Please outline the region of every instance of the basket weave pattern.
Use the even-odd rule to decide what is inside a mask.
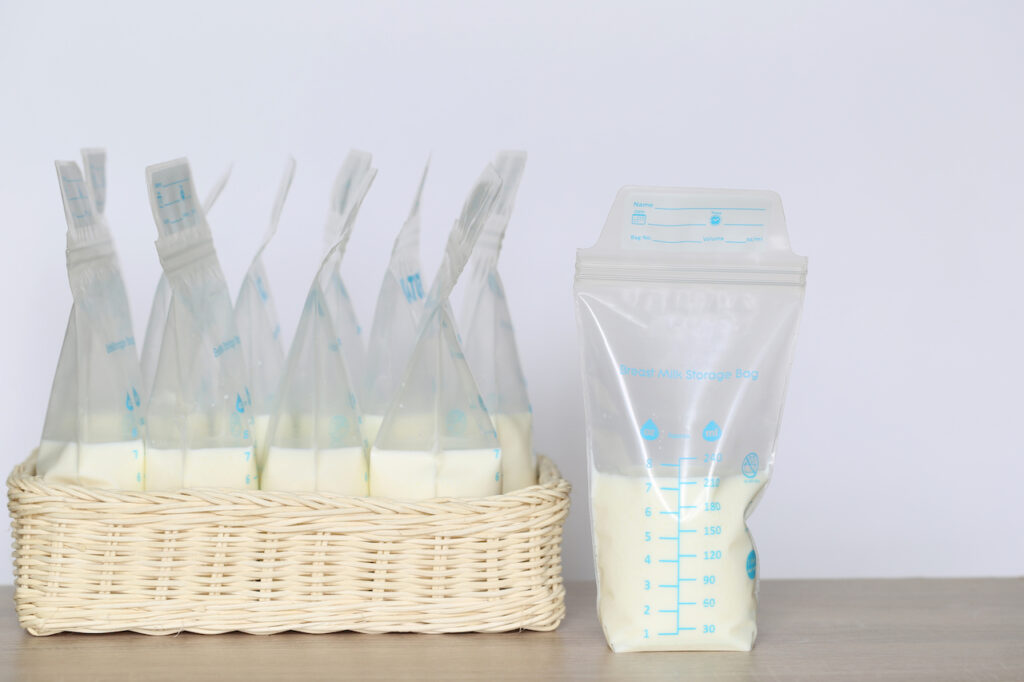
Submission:
[[[266,634],[290,630],[319,633],[349,630],[364,632],[488,632],[555,629],[564,616],[564,590],[561,573],[562,527],[569,508],[569,486],[549,459],[539,457],[540,484],[516,492],[482,498],[407,502],[316,493],[216,490],[134,493],[50,483],[34,475],[34,456],[14,469],[7,482],[14,543],[16,609],[21,625],[31,633],[135,631],[148,634],[244,632]]]

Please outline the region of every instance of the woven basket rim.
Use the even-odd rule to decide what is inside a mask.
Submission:
[[[349,508],[356,506],[365,507],[368,511],[428,514],[437,513],[450,514],[456,506],[467,512],[489,510],[517,503],[532,504],[555,497],[568,497],[571,487],[552,460],[543,454],[537,454],[539,483],[515,491],[483,497],[467,498],[436,498],[414,501],[384,498],[348,496],[335,493],[314,491],[302,492],[247,490],[223,488],[193,488],[176,491],[126,491],[88,487],[80,485],[48,481],[35,474],[37,450],[33,450],[26,459],[14,467],[6,482],[9,490],[18,489],[39,495],[78,499],[83,501],[165,505],[169,503],[200,503],[218,505],[242,504],[272,507],[290,507],[323,510]]]

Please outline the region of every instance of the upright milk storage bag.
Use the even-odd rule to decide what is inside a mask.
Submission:
[[[341,350],[341,344],[326,299],[325,290],[342,257],[360,205],[375,176],[375,170],[362,176],[359,186],[352,189],[351,205],[346,222],[339,231],[339,240],[328,252],[314,278],[288,356],[286,369],[279,392],[278,405],[267,434],[268,450],[261,474],[261,485],[264,490],[327,491],[365,497],[368,493],[368,475],[366,454],[359,422],[358,404]]]
[[[365,350],[360,326],[352,303],[340,272],[341,257],[332,259],[334,269],[330,273],[330,283],[325,292],[326,302],[342,344],[342,354],[345,359],[350,376],[361,377],[365,363]],[[332,189],[328,217],[325,227],[325,252],[331,250],[341,238],[348,214],[353,207],[353,197],[371,172],[371,154],[353,149],[346,157],[337,175]],[[359,386],[353,385],[358,395],[361,391]]]
[[[252,398],[239,336],[234,323],[232,304],[204,215],[195,196],[191,171],[186,158],[147,167],[147,182],[151,206],[159,236],[156,246],[172,295],[147,413],[146,448],[146,489],[151,490],[172,490],[197,487],[258,488],[258,478],[253,446]]]
[[[37,473],[48,480],[111,489],[139,490],[143,488],[144,458],[141,380],[126,291],[107,225],[93,197],[95,190],[103,206],[103,155],[99,150],[87,150],[84,155],[89,182],[75,162],[57,162],[56,167],[68,226],[66,259],[73,302],[55,375],[37,459]]]
[[[161,343],[171,302],[171,289],[165,273],[162,271],[154,294],[142,347],[140,360],[143,382],[147,390],[152,386],[159,357]],[[202,205],[203,215],[208,215],[230,178],[231,170],[230,165],[208,193]]]
[[[495,430],[463,354],[450,309],[448,298],[490,213],[501,184],[498,174],[489,166],[478,180],[449,236],[443,261],[428,297],[417,343],[391,405],[386,413],[370,455],[370,491],[372,496],[400,499],[425,499],[437,497],[477,497],[501,493],[501,454]]]
[[[362,428],[367,447],[372,447],[385,412],[397,389],[415,344],[426,295],[422,278],[419,250],[420,220],[420,203],[430,162],[424,169],[410,213],[394,242],[388,267],[380,288],[368,342],[365,373],[359,377],[364,380],[364,389],[361,396]]]
[[[791,252],[780,198],[772,192],[626,187],[619,192],[597,245],[578,251],[575,293],[583,371],[594,547],[597,570],[599,615],[607,642],[614,651],[665,650],[750,650],[756,637],[757,554],[745,523],[771,475],[784,398],[804,295],[806,259]]]
[[[466,357],[497,430],[502,456],[502,491],[508,493],[537,483],[536,461],[532,441],[532,412],[520,361],[503,282],[497,267],[500,251],[526,161],[526,152],[500,152],[494,164],[502,180],[502,186],[494,210],[475,247],[471,264],[462,328]]]
[[[254,438],[258,461],[261,462],[266,450],[265,439],[268,424],[276,402],[276,393],[284,365],[284,351],[279,337],[280,329],[277,313],[262,255],[277,229],[281,214],[295,171],[295,159],[289,159],[275,199],[269,226],[245,275],[234,306],[234,315],[250,380],[249,385],[253,402]]]

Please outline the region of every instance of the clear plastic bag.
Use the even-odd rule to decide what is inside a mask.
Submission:
[[[772,474],[777,435],[804,296],[806,259],[791,252],[780,197],[770,192],[623,187],[596,246],[578,251],[575,294],[582,360],[599,614],[607,641],[614,651],[661,650],[749,650],[755,638],[758,559],[746,522]]]
[[[165,273],[161,272],[151,306],[140,358],[143,383],[147,390],[153,385],[160,352],[160,344],[163,338],[168,314],[171,302],[171,289]],[[232,169],[230,165],[210,190],[202,206],[204,215],[208,215],[229,180]]]
[[[196,198],[190,168],[186,158],[147,167],[147,182],[151,206],[159,235],[156,246],[171,289],[172,297],[149,404],[146,425],[146,488],[150,490],[171,490],[200,487],[258,488],[258,478],[253,446],[252,400],[240,338],[235,325],[231,300],[204,215]]]
[[[88,184],[88,188],[91,195],[95,211],[101,216],[105,216],[106,174],[105,170],[106,164],[106,153],[104,148],[86,148],[81,150],[83,174]]]
[[[280,338],[280,325],[267,274],[262,259],[262,254],[276,232],[285,201],[295,173],[295,160],[290,158],[276,196],[268,228],[244,278],[235,302],[234,317],[242,345],[246,366],[250,374],[250,389],[253,402],[254,438],[258,461],[261,466],[266,451],[265,438],[271,415],[274,410],[278,386],[281,380],[285,357]]]
[[[37,460],[37,474],[49,480],[111,489],[142,490],[144,477],[143,400],[140,371],[128,303],[120,269],[102,209],[105,202],[105,156],[102,150],[87,150],[82,154],[89,180],[74,161],[57,162],[56,166],[67,222],[67,270],[74,301],[69,318],[50,397]]]
[[[287,360],[287,366],[280,389],[280,399],[268,432],[268,451],[261,475],[261,485],[264,490],[327,491],[350,495],[365,496],[369,493],[366,453],[360,427],[358,404],[341,350],[341,345],[326,301],[325,290],[330,284],[330,274],[336,272],[361,204],[375,176],[375,170],[361,175],[358,185],[351,188],[346,222],[339,231],[339,239],[328,252],[313,280]]]
[[[342,345],[342,352],[350,376],[361,382],[365,365],[365,349],[363,343],[362,330],[340,272],[341,258],[333,258],[333,269],[329,274],[329,282],[325,291],[326,303]],[[354,193],[362,184],[368,174],[375,171],[370,166],[372,158],[370,154],[359,150],[351,150],[345,159],[332,187],[329,213],[325,228],[325,252],[331,250],[339,240],[347,222],[347,216],[353,205]],[[358,396],[363,388],[357,383],[352,386]]]
[[[461,327],[464,339],[465,355],[496,428],[502,452],[502,491],[507,492],[537,484],[536,462],[532,440],[532,411],[522,370],[503,284],[497,265],[502,243],[526,161],[526,152],[500,152],[494,164],[502,179],[502,187],[493,212],[474,249]]]
[[[420,220],[420,203],[429,168],[429,161],[423,173],[410,213],[395,240],[390,259],[379,293],[367,346],[366,372],[361,376],[365,387],[361,395],[362,429],[367,447],[372,447],[386,410],[390,404],[399,385],[415,344],[426,293],[422,279],[419,250]]]
[[[438,497],[474,497],[501,493],[501,453],[495,430],[462,351],[448,302],[448,298],[491,211],[502,181],[493,167],[488,166],[473,189],[449,237],[444,258],[427,300],[417,342],[398,390],[384,418],[370,456],[370,490],[372,496],[402,499],[424,499]]]

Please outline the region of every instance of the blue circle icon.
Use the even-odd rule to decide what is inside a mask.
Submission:
[[[755,550],[751,550],[747,557],[746,564],[746,569],[748,577],[753,580],[756,576],[757,568],[757,562]]]
[[[719,440],[722,434],[721,427],[713,420],[707,424],[702,433],[704,439],[709,442],[714,442]]]
[[[741,470],[743,475],[747,478],[753,478],[757,476],[759,469],[759,457],[756,452],[750,452],[743,459]]]
[[[653,420],[649,419],[641,426],[641,434],[642,438],[649,441],[659,438],[660,432]]]

